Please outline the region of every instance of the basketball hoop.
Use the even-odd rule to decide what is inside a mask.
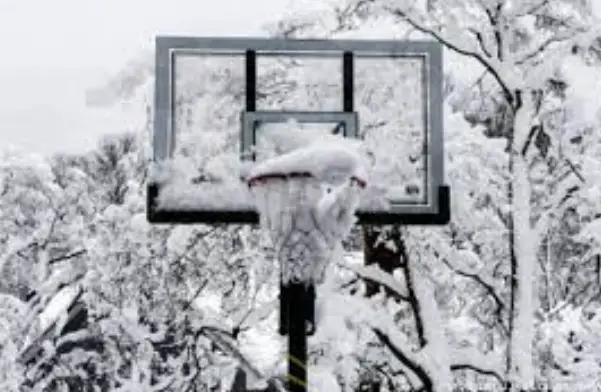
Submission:
[[[303,283],[307,284],[320,283],[323,279],[326,266],[337,245],[349,232],[354,220],[354,213],[359,202],[360,190],[366,186],[365,180],[355,176],[348,176],[346,182],[335,187],[325,183],[309,172],[265,172],[249,178],[248,184],[261,217],[260,224],[270,235],[275,252],[281,267],[282,284]]]
[[[263,229],[268,232],[280,266],[280,335],[288,335],[288,373],[291,377],[289,387],[291,391],[306,392],[307,372],[307,336],[315,333],[315,285],[323,281],[327,265],[342,240],[350,231],[355,221],[355,212],[359,204],[361,190],[366,186],[366,174],[360,156],[342,144],[330,144],[324,143],[300,148],[264,161],[255,166],[248,177],[247,183],[260,215],[260,223]]]

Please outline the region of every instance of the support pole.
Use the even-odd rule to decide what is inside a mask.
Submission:
[[[311,296],[304,283],[292,283],[287,287],[288,295],[288,342],[288,388],[290,392],[307,392],[307,323],[310,304],[315,300]]]
[[[280,307],[279,327],[278,331],[281,336],[288,336],[289,310],[291,305],[290,292],[290,286],[280,283],[279,303]],[[315,322],[315,308],[316,292],[314,284],[310,284],[306,289],[305,294],[306,296],[303,303],[305,309],[305,315],[307,323],[307,335],[312,336],[315,332],[316,327]]]

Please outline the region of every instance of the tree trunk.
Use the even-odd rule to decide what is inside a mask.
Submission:
[[[517,110],[514,120],[514,132],[512,144],[510,151],[510,164],[511,178],[510,189],[511,217],[510,237],[511,255],[511,296],[510,337],[507,367],[511,391],[534,390],[535,376],[533,357],[534,319],[535,304],[536,260],[535,241],[531,224],[531,187],[527,160],[526,155],[522,149],[527,142],[531,121],[533,115],[531,97],[524,95],[524,106]]]
[[[414,319],[417,341],[416,349],[422,351],[425,363],[419,365],[424,366],[424,374],[416,374],[424,384],[423,390],[429,392],[448,392],[452,390],[452,379],[451,366],[444,326],[434,295],[432,284],[419,264],[423,262],[418,251],[411,254],[411,249],[407,248],[407,243],[399,226],[377,227],[364,228],[364,261],[366,265],[377,265],[386,272],[392,274],[396,269],[401,268],[404,276],[408,296],[406,299],[411,307]],[[366,295],[371,296],[379,291],[378,283],[368,281]],[[378,391],[381,385],[375,381],[369,386]],[[387,295],[395,298],[391,290],[386,290]],[[412,349],[406,347],[402,349]]]
[[[418,264],[423,263],[419,255],[414,259],[408,256],[405,268],[408,272],[407,284],[410,288],[411,298],[417,304],[414,308],[416,324],[421,327],[421,335],[420,339],[423,345],[421,349],[428,363],[426,367],[432,382],[432,392],[451,392],[453,388],[453,377],[451,371],[451,364],[448,343],[445,331],[445,323],[441,316],[435,297],[433,283],[427,278],[425,270]]]
[[[376,265],[385,272],[392,274],[397,269],[403,267],[402,256],[402,249],[397,245],[401,240],[398,228],[392,227],[388,227],[367,226],[363,228],[363,240],[364,262],[365,266]],[[366,290],[366,296],[370,297],[376,294],[380,289],[380,285],[372,281],[365,280]],[[394,298],[399,297],[391,290],[385,288],[386,294]]]

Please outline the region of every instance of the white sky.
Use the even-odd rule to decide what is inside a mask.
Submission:
[[[2,51],[0,63],[0,150],[9,145],[16,145],[33,152],[50,153],[58,151],[78,151],[93,147],[100,134],[118,132],[116,114],[106,110],[85,108],[85,89],[97,86],[140,52],[151,47],[154,35],[158,33],[208,35],[266,35],[260,30],[263,23],[276,19],[289,4],[287,0],[53,0],[0,0],[0,47]]]

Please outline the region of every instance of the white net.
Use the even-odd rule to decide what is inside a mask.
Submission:
[[[362,181],[348,177],[344,184],[335,186],[325,183],[308,173],[295,173],[293,174],[267,174],[249,180],[249,186],[260,214],[262,227],[269,232],[276,255],[280,262],[282,280],[284,284],[303,282],[308,283],[321,283],[324,277],[325,269],[335,249],[350,230],[354,222],[354,213],[359,203],[360,190],[366,185]]]

